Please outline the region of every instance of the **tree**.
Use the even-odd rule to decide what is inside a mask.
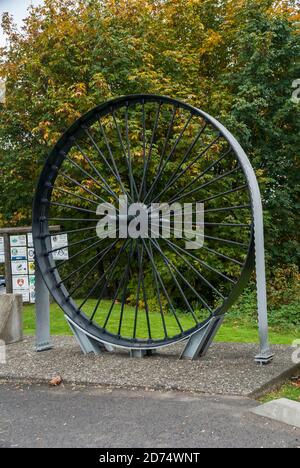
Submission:
[[[220,0],[216,1],[196,0],[45,0],[44,5],[31,9],[21,32],[17,32],[12,19],[6,13],[2,19],[2,26],[9,39],[9,45],[2,49],[1,77],[6,78],[7,98],[0,115],[0,175],[2,191],[0,202],[0,225],[30,223],[31,205],[36,179],[50,148],[65,129],[81,114],[111,96],[139,92],[154,92],[178,97],[200,107],[221,119],[243,144],[262,182],[266,214],[267,249],[271,265],[299,263],[299,125],[299,106],[290,101],[292,81],[300,76],[298,58],[300,53],[297,6],[297,1]]]

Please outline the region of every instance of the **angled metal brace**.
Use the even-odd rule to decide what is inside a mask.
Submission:
[[[82,331],[73,324],[65,314],[65,317],[74,335],[74,336],[82,351],[85,355],[87,354],[94,353],[95,355],[99,355],[103,352],[107,352],[107,351],[111,352],[115,349],[113,347],[99,342],[95,340]]]
[[[205,326],[195,333],[189,338],[187,343],[179,359],[188,359],[193,360],[197,358],[205,355],[222,322],[224,318],[223,314],[222,316],[212,317],[209,322],[207,322]]]

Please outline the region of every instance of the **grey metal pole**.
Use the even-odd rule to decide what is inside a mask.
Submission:
[[[11,259],[10,248],[10,241],[9,234],[7,233],[3,233],[4,243],[4,249],[5,269],[5,273],[6,289],[6,293],[13,293],[12,282]]]
[[[50,337],[50,303],[49,292],[45,284],[38,266],[36,263],[35,282],[35,296],[36,326],[36,351],[42,351],[47,350],[52,348]]]
[[[259,331],[260,349],[259,354],[254,357],[257,363],[266,364],[272,361],[273,356],[274,356],[270,349],[268,337],[268,327],[267,304],[266,284],[265,263],[264,235],[263,218],[263,211],[260,197],[254,197],[253,204],[254,202],[254,225],[255,247],[256,273],[257,300],[258,314],[258,323]]]

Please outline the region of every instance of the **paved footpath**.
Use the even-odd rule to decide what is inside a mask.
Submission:
[[[67,386],[51,387],[44,385],[25,385],[1,381],[0,386],[0,447],[156,447],[163,448],[178,447],[182,448],[225,447],[300,447],[300,430],[250,414],[249,410],[257,405],[255,401],[245,397],[190,395],[185,393],[103,389],[91,386]]]

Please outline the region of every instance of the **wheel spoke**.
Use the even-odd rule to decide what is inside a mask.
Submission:
[[[144,163],[142,179],[141,184],[139,196],[143,193],[145,196],[147,189],[147,175],[152,155],[153,146],[157,129],[159,118],[162,103],[159,103],[156,114],[155,121],[152,133],[151,141],[150,142],[150,146],[147,159],[145,157]]]
[[[120,290],[124,283],[126,275],[126,270],[125,268],[121,279],[120,282],[119,280],[118,286],[115,292],[112,303],[107,314],[104,322],[103,327],[105,329],[110,318],[116,301]]]
[[[158,273],[158,280],[161,286],[168,303],[175,319],[180,330],[182,334],[183,330],[184,331],[182,326],[177,316],[176,311],[171,300],[164,283],[158,270],[156,267],[154,260],[151,256],[149,252],[149,250],[143,238],[142,241],[151,263]]]
[[[96,205],[97,207],[98,205],[99,204],[95,201],[88,198],[82,196],[78,194],[70,192],[64,189],[51,185],[49,188],[53,189],[58,192],[66,194],[72,197],[74,197],[82,200]]]
[[[138,194],[137,188],[132,168],[131,154],[129,137],[129,133],[128,112],[128,105],[126,105],[125,118],[126,135],[127,149],[127,157],[128,161],[129,173],[131,192],[131,198],[133,199],[136,194],[138,197]]]
[[[168,128],[162,153],[161,154],[159,163],[156,175],[152,184],[144,200],[145,205],[147,201],[153,192],[159,179],[161,174],[161,170],[163,162],[163,159],[165,155],[171,132],[172,131],[177,108],[178,107],[174,106],[173,109],[172,115]]]
[[[83,306],[91,295],[102,281],[107,273],[107,271],[105,271],[101,276],[95,283],[91,289],[89,291],[84,300],[77,309],[81,310]],[[108,271],[110,271],[116,264],[120,256],[127,244],[127,241],[124,241],[122,246],[119,251],[114,260],[111,264]],[[119,240],[118,238],[112,245],[110,249],[106,251],[103,258],[108,254],[117,243]]]
[[[142,106],[142,132],[143,138],[142,136],[143,142],[143,159],[142,182],[141,180],[138,196],[138,200],[140,200],[142,195],[143,185],[143,179],[146,163],[146,148],[147,144],[146,137],[146,123],[145,106],[145,102],[143,99]]]
[[[100,292],[96,305],[90,318],[91,323],[92,322],[102,300],[105,289],[109,282],[114,272],[121,254],[123,250],[121,250],[118,255],[114,261],[105,272],[105,281]],[[102,282],[100,281],[99,285]]]
[[[94,196],[100,201],[105,203],[105,201],[103,198],[96,194],[92,191],[86,187],[81,184],[77,181],[63,172],[58,175],[61,176],[67,180],[71,181],[73,183],[77,186],[81,188],[86,192]]]
[[[115,165],[114,158],[112,158],[114,168],[112,168],[109,162],[99,147],[90,133],[87,128],[84,128],[84,130],[96,150],[100,156],[101,158],[109,169],[111,173],[115,178],[119,184],[125,196],[129,196],[125,189],[123,185],[119,174],[118,171],[115,171]],[[104,130],[101,124],[102,131],[104,135]]]
[[[83,269],[90,263],[94,260],[98,259],[99,255],[99,253],[97,253],[97,254],[93,256],[87,261],[74,270],[66,277],[61,279],[58,285],[59,287],[62,283],[63,284],[69,280],[70,278]],[[90,273],[98,264],[102,259],[102,257],[100,260],[95,262],[92,269],[88,272]],[[73,289],[72,289],[70,293],[70,297],[78,288],[77,287]],[[83,282],[85,278],[82,278],[80,281],[79,285],[81,285]],[[102,252],[103,252],[106,250],[104,249]],[[110,246],[106,247],[109,248],[109,247]]]
[[[205,284],[211,288],[218,296],[224,299],[224,296],[204,277],[198,271],[194,269],[193,265],[182,256],[180,252],[181,252],[187,255],[191,258],[199,263],[204,267],[220,276],[227,281],[234,284],[235,282],[230,278],[226,275],[216,269],[212,267],[202,260],[198,258],[187,250],[185,250],[179,246],[175,245],[172,241],[164,238],[162,239],[170,246],[172,250],[176,252],[179,257],[183,259],[189,266]]]
[[[198,323],[198,321],[196,317],[193,309],[186,297],[179,283],[170,266],[171,265],[175,268],[174,266],[167,258],[162,252],[157,242],[155,240],[153,244],[157,246],[156,247],[169,271],[173,280],[183,299],[186,305],[196,324]],[[177,268],[176,271],[178,271]]]
[[[248,188],[246,184],[239,186],[217,194],[215,195],[210,196],[196,203],[204,203],[230,194],[239,191],[244,190]]]
[[[125,280],[123,286],[123,290],[121,306],[121,310],[119,319],[118,334],[119,337],[121,334],[122,325],[124,312],[124,308],[126,301],[126,294],[129,281],[130,264],[131,258],[133,254],[133,241],[131,240],[130,246],[130,250],[128,255],[128,259],[126,267],[126,271]]]
[[[178,174],[178,172],[181,168],[183,164],[187,161],[188,157],[201,136],[205,129],[207,125],[206,123],[197,135],[193,142],[190,146],[179,164],[167,182],[165,188],[151,201],[155,201],[161,198],[161,196],[165,194],[169,188],[171,186],[183,175],[187,172],[187,170],[201,158],[219,139],[221,137],[219,136],[214,140],[203,150],[189,163],[187,167]]]
[[[138,314],[139,306],[140,294],[142,275],[142,264],[140,260],[140,255],[138,255],[138,280],[137,285],[136,300],[135,311],[133,329],[133,337],[134,339],[136,338],[137,326]],[[143,245],[142,248],[144,248]]]
[[[101,185],[97,179],[79,165],[66,155],[65,158],[66,159],[83,174],[95,182],[95,184],[107,193],[118,201],[118,197],[109,187],[105,180],[99,175],[100,180],[102,181],[103,185]]]
[[[141,282],[143,297],[143,299],[145,307],[147,326],[149,339],[151,339],[151,330],[149,316],[149,311],[145,286],[144,279],[144,275],[143,262],[144,250],[142,245],[141,248],[141,253],[139,247],[139,243],[137,247],[138,252],[139,264],[142,272],[141,277]]]
[[[164,332],[164,336],[166,339],[168,335],[162,306],[160,290],[158,282],[158,274],[157,269],[153,267],[154,262],[150,262],[151,267],[152,269],[153,277],[155,284],[159,306],[162,323],[163,328]],[[152,260],[153,258],[152,244],[150,243],[149,243],[149,249]]]
[[[128,191],[126,190],[121,178],[118,168],[109,143],[107,137],[106,133],[100,120],[99,119],[99,123],[102,134],[107,148],[113,165],[115,171],[116,177],[120,185],[123,192],[124,196],[127,196],[132,202],[132,200]]]
[[[231,244],[239,246],[243,248],[247,248],[248,250],[248,246],[247,244],[236,241],[235,241],[228,239],[220,238],[218,237],[201,234],[197,233],[199,234],[196,235],[204,239],[208,239],[220,242]],[[185,230],[185,234],[190,234],[188,233],[195,235],[195,232],[192,230]],[[182,230],[174,227],[173,226],[173,230],[176,232],[182,232]],[[151,223],[151,226],[158,227],[161,225],[155,223]],[[187,239],[185,240],[191,241],[191,239]]]
[[[86,213],[96,214],[96,212],[95,210],[91,210],[84,208],[79,207],[72,205],[56,202],[52,202],[47,200],[46,199],[44,203],[48,203],[50,206],[54,206],[63,207],[68,209],[72,209],[78,211]]]
[[[212,169],[216,166],[227,156],[231,153],[232,149],[231,147],[229,150],[228,150],[224,153],[215,161],[214,161],[201,172],[196,178],[191,180],[190,182],[177,192],[176,196],[180,195],[182,193],[186,190],[196,182],[198,181],[206,174]],[[172,198],[170,202],[171,204],[172,202]]]
[[[64,231],[61,231],[57,232],[57,235],[67,234],[71,234],[79,232],[91,230],[97,228],[94,226],[90,227],[88,227],[76,229]],[[45,235],[41,237],[44,238],[46,238],[51,237],[56,234],[50,233]]]
[[[164,255],[159,246],[157,242],[150,238],[150,240],[162,256],[173,268],[182,279],[189,288],[196,296],[205,308],[211,313],[212,313],[212,311],[210,307],[207,303],[198,293],[195,289],[190,283],[181,273],[173,263]]]
[[[87,251],[93,247],[100,244],[103,240],[107,240],[105,239],[100,239],[95,242],[89,245],[85,248],[75,253],[75,254],[71,256],[67,259],[59,263],[56,267],[56,268],[60,268],[64,265],[69,262],[83,253]],[[48,252],[47,255],[49,255]]]
[[[218,137],[213,140],[205,149],[198,154],[196,158],[189,163],[187,167],[178,174],[179,173],[177,173],[180,168],[182,164],[182,162],[179,165],[169,180],[164,188],[152,201],[153,202],[154,202],[162,197],[175,182],[186,173],[188,169],[202,157],[220,138],[219,134]],[[186,158],[185,156],[182,161]]]
[[[121,134],[120,128],[117,121],[114,110],[112,113],[113,119],[117,133],[120,145],[125,158],[128,170],[130,186],[132,183],[136,196],[138,193],[134,178],[132,173],[131,160],[129,162],[126,150]],[[133,193],[131,193],[131,196],[133,196]]]
[[[167,165],[167,164],[172,157],[175,152],[178,145],[187,128],[191,121],[194,115],[191,113],[188,118],[185,124],[175,142],[161,169],[158,178],[159,178],[163,172]]]
[[[216,182],[217,181],[227,177],[232,174],[240,170],[239,166],[216,177],[186,193],[179,196],[177,195],[168,202],[170,204],[178,201],[201,190],[206,187]],[[200,175],[196,177],[193,181],[193,183],[200,178],[201,174]]]
[[[97,176],[105,186],[107,192],[117,200],[118,200],[118,197],[114,190],[109,186],[105,179],[100,173],[94,164],[91,160],[86,154],[76,140],[75,139],[74,143],[86,161],[93,170]],[[95,147],[99,155],[103,154],[102,153],[99,149],[97,145],[95,143]],[[93,143],[94,141],[90,135],[90,138]],[[77,167],[81,167],[78,164]],[[105,156],[104,159],[106,160]],[[92,179],[95,180],[97,179]]]
[[[68,297],[71,297],[84,283],[84,282],[96,268],[100,263],[103,259],[105,255],[111,251],[115,244],[110,246],[103,250],[101,255],[94,264],[89,270],[80,280],[75,287],[74,286],[70,292]],[[76,272],[80,271],[83,267],[84,266],[82,266],[78,268],[67,277],[68,278],[72,277]],[[98,253],[97,255],[93,257],[87,262],[83,265],[85,266],[89,263],[94,259],[100,256],[99,255]]]
[[[99,220],[99,218],[69,218],[63,217],[65,218],[55,217],[51,217],[47,218],[48,221],[67,221],[84,222],[98,222]],[[42,218],[41,217],[40,222],[45,221],[47,220]]]
[[[86,238],[80,240],[75,242],[70,243],[69,242],[67,247],[69,248],[79,244],[84,243],[90,240],[93,240],[99,237],[96,235],[94,236],[93,236]],[[47,253],[52,253],[61,250],[61,247],[58,247],[54,249],[52,249]]]

